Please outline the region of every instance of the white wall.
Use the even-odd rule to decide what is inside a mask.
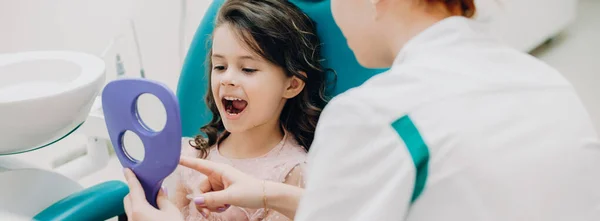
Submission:
[[[129,21],[131,17],[135,22],[141,47],[143,61],[148,78],[162,81],[175,90],[180,70],[179,37],[179,23],[181,5],[185,1],[187,20],[184,46],[189,45],[195,30],[211,0],[0,0],[0,53],[26,50],[59,49],[77,50],[99,55],[113,37],[121,34],[125,37],[106,56],[108,80],[115,79],[115,52],[121,52],[129,75],[136,76],[139,68]],[[519,49],[530,50],[550,35],[556,33],[574,18],[576,0],[476,0],[481,20],[489,21],[498,36]]]
[[[117,51],[121,52],[129,75],[136,76],[139,67],[129,23],[130,18],[134,19],[141,47],[143,61],[148,78],[162,81],[175,90],[180,69],[180,56],[178,52],[180,5],[184,1],[150,0],[0,0],[0,53],[28,50],[75,50],[100,55],[112,38],[120,34],[124,36],[123,41],[118,42],[105,58],[107,65],[107,76],[109,80],[115,77],[114,55]],[[195,30],[211,0],[186,0],[187,10],[186,40],[185,45],[189,45]]]

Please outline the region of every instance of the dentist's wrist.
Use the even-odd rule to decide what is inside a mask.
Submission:
[[[264,187],[264,198],[263,198],[266,209],[274,210],[282,214],[291,219],[293,219],[299,203],[304,191],[302,188],[294,186],[281,183],[267,181],[263,183]]]

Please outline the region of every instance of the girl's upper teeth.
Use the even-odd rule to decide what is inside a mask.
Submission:
[[[233,97],[225,97],[226,100],[234,101],[235,100],[241,101],[242,99],[237,98]]]

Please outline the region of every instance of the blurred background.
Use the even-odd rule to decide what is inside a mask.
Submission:
[[[129,77],[139,77],[142,66],[147,78],[163,82],[175,92],[182,63],[195,31],[211,1],[206,0],[12,0],[0,0],[0,53],[39,50],[71,50],[85,52],[102,57],[106,64],[107,82],[117,78],[117,54],[124,67],[125,75]],[[561,71],[574,85],[592,117],[596,126],[600,128],[600,81],[600,0],[478,0],[479,13],[477,19],[490,25],[490,29],[502,40],[514,47],[532,54]],[[50,169],[56,166],[57,159],[63,160],[87,141],[83,134],[75,134],[51,146],[37,151],[16,155],[21,159],[41,167]],[[79,182],[86,187],[111,179],[122,179],[121,166],[113,155],[108,166],[100,171],[82,178]],[[164,111],[157,100],[148,100],[142,104],[143,120],[150,124],[159,124],[164,121]]]

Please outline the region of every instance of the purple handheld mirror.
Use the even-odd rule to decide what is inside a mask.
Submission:
[[[143,187],[149,203],[157,209],[156,199],[164,179],[172,173],[178,165],[181,152],[181,141],[182,133],[179,106],[176,96],[164,84],[145,79],[123,79],[110,82],[104,89],[102,95],[103,110],[109,135],[117,156],[123,167],[131,169],[136,175]],[[162,103],[166,111],[166,123],[162,131],[154,131],[144,124],[139,115],[137,108],[138,98],[144,94],[150,94],[156,96]],[[128,131],[137,134],[144,146],[145,153],[143,161],[138,161],[130,156],[124,148],[124,134]]]

